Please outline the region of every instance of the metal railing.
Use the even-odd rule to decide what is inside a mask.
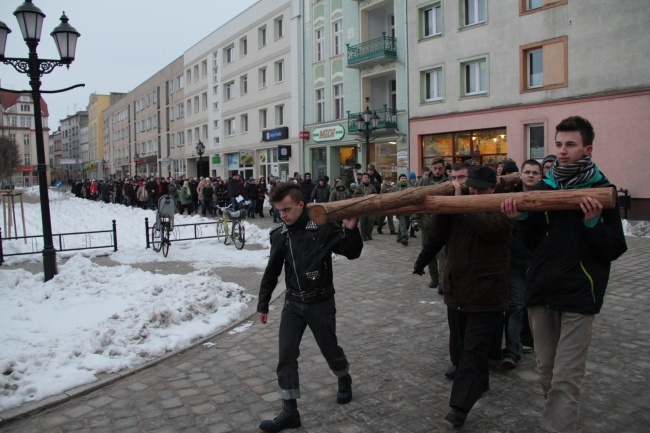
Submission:
[[[216,238],[218,237],[216,227],[214,231],[214,235],[203,235],[203,232],[200,226],[205,226],[216,225],[222,221],[213,221],[211,222],[194,223],[184,224],[174,224],[173,229],[170,234],[170,240],[175,241],[182,241],[203,239]],[[145,217],[146,247],[147,248],[151,248],[151,242],[150,235],[152,226],[149,225],[148,217]],[[181,236],[181,227],[193,227],[193,230],[189,230],[194,236],[182,238]],[[188,230],[182,230],[185,232]]]
[[[117,234],[116,227],[116,220],[112,220],[112,230],[105,230],[85,232],[74,232],[55,234],[52,235],[58,245],[57,251],[72,251],[93,249],[106,248],[113,248],[114,252],[118,250]],[[42,252],[42,242],[39,243],[39,239],[42,240],[43,235],[8,237],[3,238],[0,229],[0,266],[4,261],[4,257],[25,255],[38,254]],[[27,252],[11,253],[5,254],[3,251],[3,243],[6,241],[13,241],[16,240],[30,240],[31,244],[31,251]],[[65,239],[74,236],[84,236],[84,247],[65,248]],[[110,233],[110,244],[93,245],[93,240],[103,236],[92,236],[98,234],[103,234]]]
[[[382,109],[371,110],[376,113],[380,120],[378,121],[377,129],[391,129],[389,128],[397,129],[398,126],[397,121],[397,110],[392,108],[388,108],[385,104]],[[348,132],[351,133],[355,132],[359,132],[356,124],[356,120],[359,115],[363,115],[363,113],[355,113],[347,112],[348,116]]]
[[[357,45],[352,45],[346,44],[348,52],[347,55],[348,61],[348,65],[353,65],[389,57],[393,59],[397,57],[396,48],[396,38],[391,36],[386,36],[386,32],[382,32],[382,36],[362,43]]]

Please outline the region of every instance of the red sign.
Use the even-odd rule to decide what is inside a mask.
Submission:
[[[30,172],[34,171],[34,166],[18,166],[17,169],[17,171],[22,172]]]
[[[308,140],[310,137],[310,132],[308,131],[300,131],[299,134],[299,138],[301,139]]]

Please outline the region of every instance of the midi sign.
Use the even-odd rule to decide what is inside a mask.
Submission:
[[[340,140],[344,137],[345,133],[345,129],[339,125],[324,127],[315,129],[312,133],[313,141],[318,142],[335,141]]]

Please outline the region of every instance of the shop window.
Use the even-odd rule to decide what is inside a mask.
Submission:
[[[327,148],[323,147],[319,148],[311,148],[311,157],[312,165],[311,169],[312,179],[316,180],[321,176],[327,175]]]
[[[466,161],[472,159],[479,165],[493,165],[507,157],[507,137],[505,128],[496,128],[483,130],[452,132],[454,133],[435,134],[422,136],[422,166],[429,166],[434,159],[442,157],[449,164]]]

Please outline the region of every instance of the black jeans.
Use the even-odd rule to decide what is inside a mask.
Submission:
[[[461,343],[461,350],[450,399],[449,406],[469,412],[476,402],[489,387],[488,354],[495,335],[499,335],[503,328],[504,318],[504,313],[498,312],[467,313],[448,309],[450,324],[458,332],[457,337]]]
[[[305,303],[286,299],[282,311],[279,335],[279,359],[277,371],[280,396],[283,400],[300,398],[300,394],[298,368],[299,346],[306,327],[309,326],[320,349],[332,372],[338,377],[344,376],[348,373],[349,365],[343,350],[338,344],[336,333],[336,310],[334,296],[321,302]]]

